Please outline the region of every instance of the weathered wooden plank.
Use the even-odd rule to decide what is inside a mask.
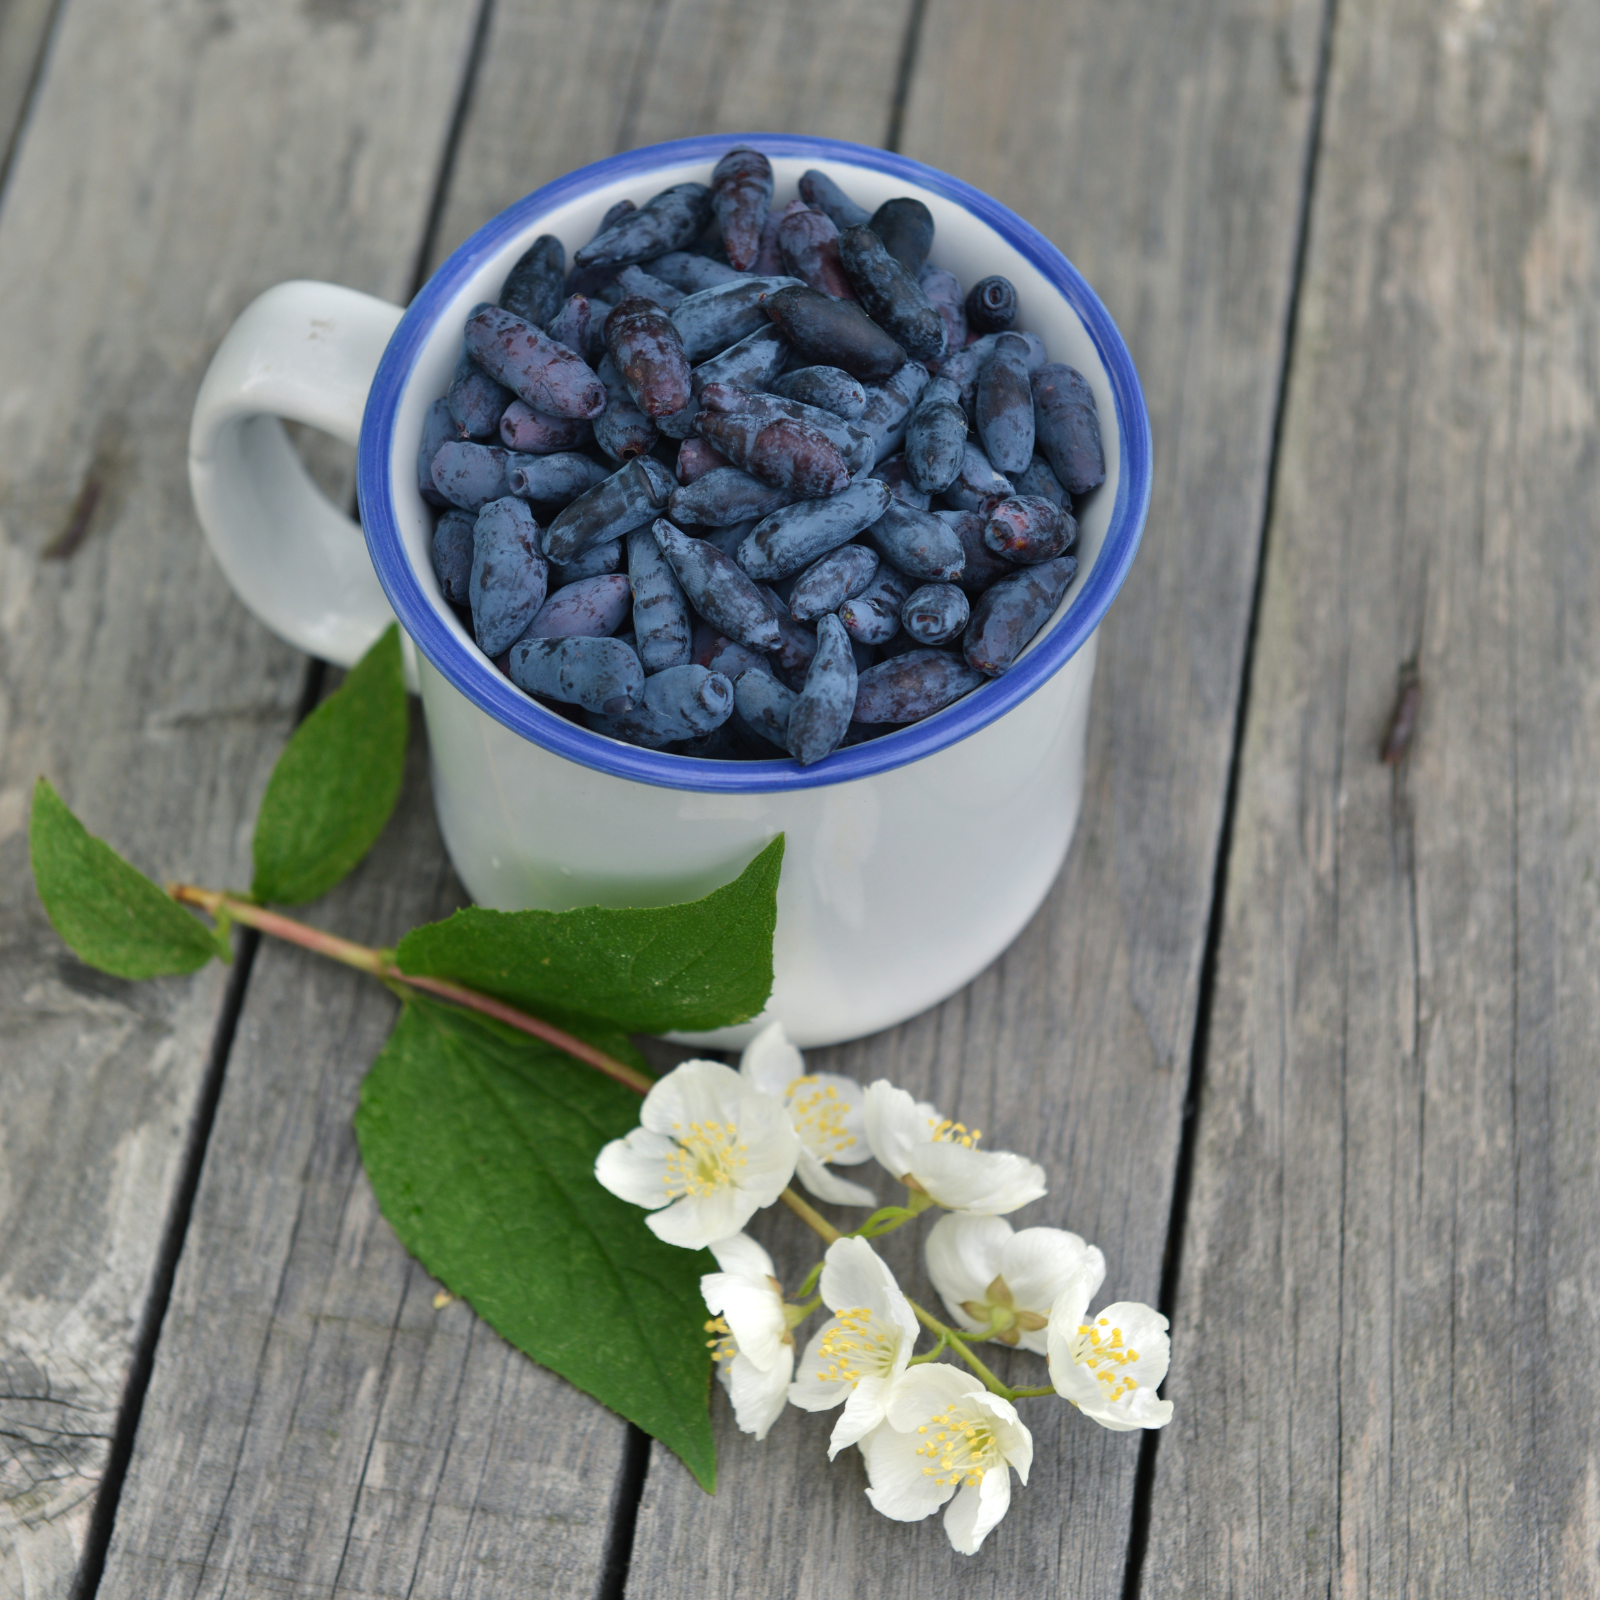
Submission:
[[[0,414],[7,442],[0,478],[0,1018],[6,1079],[0,1126],[0,1596],[65,1594],[71,1586],[140,1326],[225,979],[219,969],[189,981],[133,986],[100,978],[68,958],[39,911],[26,865],[27,798],[36,774],[47,771],[86,820],[150,870],[220,883],[247,880],[246,828],[300,690],[304,663],[246,618],[207,555],[190,513],[184,461],[188,414],[204,365],[230,319],[257,291],[286,276],[324,275],[396,297],[405,294],[472,19],[417,2],[354,7],[259,4],[236,13],[182,0],[138,7],[67,0],[0,210]]]
[[[440,259],[490,217],[535,187],[607,154],[653,142],[720,130],[826,131],[829,135],[873,144],[884,137],[910,0],[874,5],[861,0],[619,0],[578,8],[522,0],[497,6],[439,234]]]
[[[24,115],[29,94],[55,11],[55,0],[0,0],[0,176],[3,176],[3,163]]]
[[[1588,1595],[1600,1591],[1596,1216],[1600,1211],[1594,1059],[1600,1004],[1595,974],[1597,781],[1594,522],[1600,509],[1595,348],[1600,287],[1600,176],[1593,153],[1600,98],[1600,16],[1593,7],[1342,0],[1334,39],[1327,118],[1267,566],[1176,1321],[1175,1424],[1159,1450],[1145,1588],[1153,1595]],[[1420,656],[1421,730],[1398,773],[1376,759],[1404,663]]]
[[[528,1592],[574,1596],[594,1592],[625,1442],[626,1425],[502,1342],[461,1301],[435,1307],[436,1284],[411,1261],[380,1214],[360,1164],[352,1124],[359,1084],[394,1020],[396,1002],[376,984],[300,952],[276,947],[261,951],[240,1021],[99,1594],[151,1600],[241,1592],[299,1595],[498,1595]],[[403,805],[376,853],[316,914],[348,936],[380,943],[461,903],[433,822],[420,715]]]
[[[1322,21],[1321,5],[1215,0],[1197,7],[930,2],[907,109],[905,149],[991,190],[1053,235],[1099,289],[1128,337],[1150,400],[1158,470],[1146,546],[1102,633],[1085,810],[1062,880],[1016,946],[962,995],[899,1030],[817,1058],[864,1079],[887,1075],[986,1131],[986,1140],[1034,1154],[1052,1174],[1053,1195],[1020,1217],[1071,1227],[1102,1244],[1109,1259],[1108,1295],[1154,1300],[1159,1279],[1269,459]],[[1036,1434],[1035,1477],[975,1562],[952,1555],[937,1522],[907,1530],[871,1513],[855,1453],[826,1466],[827,1419],[789,1415],[760,1446],[722,1423],[723,1490],[707,1501],[663,1452],[653,1453],[634,1549],[629,1592],[822,1597],[873,1589],[892,1571],[897,1593],[1121,1595],[1138,1442],[1102,1432],[1065,1407],[1034,1400],[1026,1415]],[[800,1255],[785,1251],[790,1283],[804,1270]],[[771,1236],[794,1240],[787,1218],[775,1219]]]

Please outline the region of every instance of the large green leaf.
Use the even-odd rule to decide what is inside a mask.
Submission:
[[[30,857],[37,890],[51,923],[68,946],[87,964],[119,977],[137,979],[194,971],[225,951],[210,930],[100,840],[90,835],[42,776],[35,785],[29,828]]]
[[[762,1011],[773,985],[772,949],[783,836],[765,847],[734,881],[693,902],[659,908],[497,912],[470,906],[442,922],[419,927],[403,937],[395,957],[402,971],[451,979],[549,1019],[596,1017],[625,1030],[650,1033],[706,1030],[747,1020]]]
[[[362,1155],[383,1212],[409,1251],[512,1343],[674,1449],[708,1491],[714,1487],[715,1457],[708,1413],[709,1362],[698,1278],[716,1265],[707,1252],[679,1250],[654,1238],[640,1211],[601,1188],[592,1173],[600,1147],[638,1125],[639,1096],[542,1044],[475,1015],[412,998],[364,1084],[356,1124]]]
[[[409,714],[397,625],[391,625],[347,676],[339,689],[312,712],[294,733],[275,766],[262,803],[253,840],[255,899],[283,904],[300,904],[320,897],[342,880],[373,847],[399,796],[407,743]]]

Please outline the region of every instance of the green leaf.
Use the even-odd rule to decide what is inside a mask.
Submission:
[[[409,721],[398,626],[391,625],[347,676],[340,688],[309,715],[292,736],[275,766],[262,803],[253,841],[254,867],[253,897],[262,901],[299,905],[327,893],[357,865],[377,840],[397,801],[403,772]]]
[[[592,1173],[601,1146],[638,1126],[639,1096],[539,1042],[467,1012],[413,997],[364,1083],[355,1124],[362,1155],[382,1210],[409,1251],[513,1344],[675,1450],[708,1491],[715,1487],[715,1453],[708,1412],[709,1361],[698,1277],[716,1266],[708,1252],[677,1249],[654,1238],[641,1211],[604,1191]]]
[[[649,909],[586,908],[564,912],[497,912],[469,906],[442,922],[414,929],[401,940],[395,959],[403,972],[448,978],[559,1023],[564,1018],[600,1018],[628,1032],[702,1031],[745,1021],[761,1012],[773,986],[772,947],[783,839],[781,835],[759,853],[738,878],[693,903]]]
[[[138,979],[192,972],[222,953],[210,930],[98,838],[91,837],[44,777],[36,782],[30,818],[29,839],[32,869],[40,899],[55,930],[85,963],[121,978]]]

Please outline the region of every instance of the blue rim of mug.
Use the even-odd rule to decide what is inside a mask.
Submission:
[[[913,763],[979,732],[1037,690],[1082,647],[1117,596],[1138,549],[1151,497],[1151,445],[1147,410],[1131,355],[1104,305],[1071,263],[1048,239],[1002,204],[960,180],[899,154],[838,140],[774,133],[694,137],[643,147],[573,171],[504,210],[459,247],[424,285],[402,318],[380,361],[362,418],[357,469],[360,515],[371,558],[390,605],[422,655],[462,694],[506,728],[548,750],[590,768],[641,783],[684,790],[743,793],[782,792],[851,781]],[[737,145],[750,145],[776,157],[846,162],[905,179],[971,212],[1026,258],[1076,311],[1104,364],[1114,396],[1123,457],[1109,524],[1096,560],[1066,614],[1004,675],[981,686],[932,717],[838,751],[809,768],[787,759],[739,761],[687,757],[625,744],[572,724],[523,694],[474,648],[455,635],[436,611],[405,551],[391,492],[391,461],[400,399],[436,322],[465,280],[542,216],[597,186],[696,159],[712,163]]]

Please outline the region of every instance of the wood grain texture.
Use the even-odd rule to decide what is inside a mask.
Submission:
[[[873,144],[884,138],[910,0],[514,0],[496,4],[482,69],[463,131],[460,155],[440,231],[438,260],[515,199],[573,169],[627,148],[700,133],[757,129],[813,132]]]
[[[30,89],[47,42],[57,0],[0,0],[0,164],[9,151],[25,114]]]
[[[375,982],[300,951],[269,943],[259,953],[229,1064],[99,1594],[106,1600],[175,1600],[226,1594],[453,1597],[592,1594],[600,1572],[626,1424],[503,1342],[460,1300],[435,1308],[437,1285],[410,1259],[381,1215],[361,1165],[352,1125],[360,1082],[395,1021],[396,1002]],[[403,804],[373,856],[314,912],[316,921],[358,940],[391,944],[403,929],[453,911],[464,899],[444,861],[425,773],[425,742],[419,713]]]
[[[218,6],[174,0],[131,8],[98,0],[70,0],[58,28],[0,209],[0,634],[0,1031],[5,1067],[0,1126],[0,1596],[60,1596],[70,1589],[145,1305],[224,982],[221,971],[139,987],[105,979],[72,961],[44,920],[27,873],[26,810],[34,777],[46,771],[88,824],[156,875],[235,883],[248,879],[247,826],[299,695],[304,663],[245,615],[207,555],[189,507],[185,462],[189,409],[207,360],[233,315],[260,290],[285,276],[328,276],[391,297],[405,294],[471,20],[424,4]]]
[[[1128,338],[1150,402],[1157,469],[1145,546],[1102,632],[1084,815],[1061,881],[1012,951],[957,998],[900,1029],[813,1059],[866,1080],[885,1075],[1046,1165],[1053,1193],[1016,1220],[1070,1227],[1102,1245],[1109,1260],[1107,1296],[1154,1301],[1160,1273],[1266,486],[1322,23],[1321,5],[1217,0],[1196,7],[929,2],[905,120],[905,149],[996,194],[1055,238],[1094,283]],[[1034,1477],[975,1562],[952,1554],[937,1521],[907,1529],[871,1512],[857,1455],[826,1464],[828,1418],[786,1417],[763,1445],[736,1434],[719,1402],[724,1488],[708,1501],[661,1450],[653,1453],[635,1544],[629,1593],[819,1598],[871,1589],[892,1571],[897,1592],[1121,1595],[1138,1441],[1104,1433],[1064,1406],[1033,1400],[1026,1415],[1036,1437]],[[977,66],[1003,93],[974,92]],[[786,1243],[796,1234],[782,1217],[769,1226]],[[810,1263],[785,1255],[789,1282]]]
[[[1591,5],[1340,0],[1327,117],[1266,574],[1169,1385],[1179,1417],[1159,1448],[1145,1592],[1166,1595],[1580,1596],[1600,1593],[1600,1370],[1596,1364],[1600,1117],[1595,1088],[1600,838],[1600,654],[1595,646],[1600,225],[1600,16]],[[1404,663],[1420,659],[1423,714],[1407,763],[1396,772],[1376,759]]]

